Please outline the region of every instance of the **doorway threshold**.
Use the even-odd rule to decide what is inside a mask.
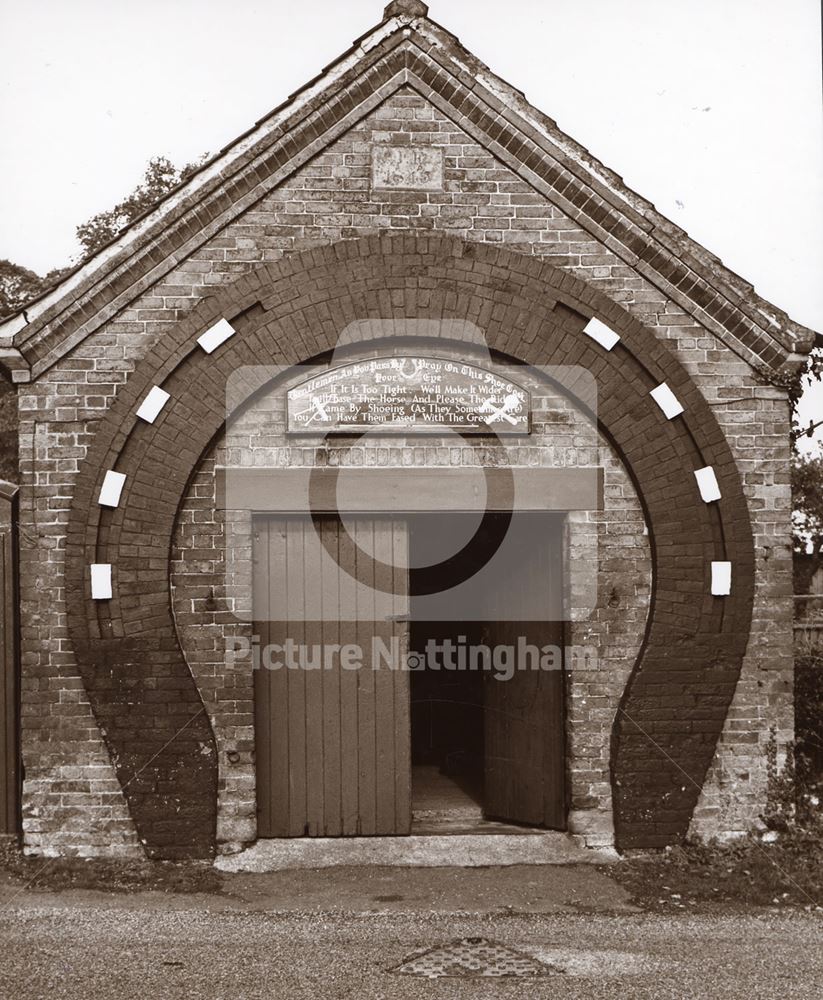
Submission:
[[[467,867],[595,863],[600,864],[618,860],[616,852],[607,848],[590,849],[583,846],[570,834],[557,831],[522,832],[392,836],[262,839],[237,854],[219,856],[214,863],[219,870],[227,872],[268,872],[289,869],[353,866]]]
[[[469,817],[458,814],[443,814],[432,816],[415,811],[412,820],[411,834],[421,836],[458,836],[462,835],[481,836],[518,836],[522,837],[541,836],[558,831],[548,831],[543,828],[523,826],[485,819],[481,816]]]

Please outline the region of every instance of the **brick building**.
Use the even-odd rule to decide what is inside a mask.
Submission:
[[[792,678],[788,380],[804,361],[814,338],[665,218],[470,53],[415,0],[398,0],[351,49],[39,300],[0,325],[1,360],[19,389],[19,686],[23,840],[30,853],[181,857],[233,852],[261,837],[407,833],[412,829],[416,770],[440,761],[416,747],[415,727],[437,732],[443,754],[480,768],[479,805],[493,820],[569,830],[590,845],[651,846],[746,830],[764,807],[766,743],[792,738]],[[488,500],[509,473],[519,473],[535,553],[521,549],[524,576],[506,584],[523,601],[550,574],[553,634],[567,650],[590,651],[537,681],[422,696],[430,715],[421,716],[408,672],[261,670],[258,647],[287,619],[304,638],[343,637],[350,626],[412,643],[423,638],[401,588],[374,599],[370,614],[345,614],[347,575],[321,576],[319,611],[310,573],[304,496],[347,482],[355,515],[347,535],[320,501],[315,534],[331,533],[335,559],[345,572],[344,543],[413,547],[425,521],[436,549],[473,509],[474,475],[487,476],[486,512],[504,514],[507,503]],[[526,404],[517,433],[486,438],[437,421],[321,435],[295,423],[308,380],[331,371],[337,383],[383,364],[412,381],[430,365],[514,384]],[[431,705],[452,700],[473,716],[433,716]]]

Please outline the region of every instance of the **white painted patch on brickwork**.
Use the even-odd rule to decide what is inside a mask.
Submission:
[[[118,506],[121,494],[126,478],[125,474],[111,470],[107,470],[100,491],[98,501],[99,505],[115,508]]]
[[[96,600],[106,600],[111,599],[112,595],[111,572],[111,564],[91,564],[90,569],[92,598]]]
[[[584,333],[595,341],[606,350],[609,351],[622,339],[601,321],[593,317],[589,321],[584,329]]]
[[[667,418],[671,419],[684,412],[684,408],[675,395],[664,381],[649,393]]]
[[[712,561],[711,593],[715,596],[726,596],[730,594],[731,590],[731,572],[732,566],[731,562],[725,561]]]
[[[707,503],[721,499],[721,492],[713,469],[710,465],[703,468],[695,470],[694,474],[697,482],[701,497]]]
[[[235,330],[227,320],[221,319],[198,338],[197,342],[206,353],[210,354],[218,347],[235,334]]]
[[[158,386],[153,386],[144,399],[137,411],[137,417],[152,424],[163,408],[170,397],[170,394]]]

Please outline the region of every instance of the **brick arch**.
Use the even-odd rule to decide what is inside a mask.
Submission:
[[[483,330],[491,349],[532,364],[580,364],[598,380],[600,423],[635,482],[649,525],[654,566],[652,599],[644,643],[623,698],[613,732],[612,759],[616,834],[621,847],[663,845],[684,836],[733,695],[751,621],[754,557],[747,507],[733,457],[713,414],[687,372],[666,347],[625,310],[569,274],[530,256],[457,239],[396,235],[340,242],[256,269],[200,303],[143,360],[100,425],[78,477],[67,536],[68,625],[90,701],[104,733],[140,835],[149,853],[158,856],[205,855],[213,851],[217,773],[215,743],[202,701],[177,640],[171,608],[168,562],[177,511],[198,461],[224,422],[226,379],[240,365],[293,364],[331,351],[342,329],[355,319],[398,318],[469,319]],[[112,563],[114,591],[111,601],[91,601],[86,573],[91,562]],[[720,599],[709,596],[709,571],[712,559],[730,559],[735,570],[732,596]],[[161,385],[172,397],[153,425],[136,419],[135,410],[153,384]],[[220,318],[227,318],[238,332],[211,355],[202,352],[195,339]],[[668,422],[647,393],[665,380],[686,408],[684,416]],[[118,508],[99,508],[96,495],[108,468],[127,474]],[[581,332],[590,316],[597,316],[622,336],[619,344],[607,353]],[[716,504],[704,504],[697,491],[693,469],[712,464],[724,497]]]

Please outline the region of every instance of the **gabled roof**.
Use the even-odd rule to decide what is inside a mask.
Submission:
[[[19,382],[38,376],[201,245],[398,90],[408,86],[460,123],[462,128],[624,262],[635,268],[771,382],[782,383],[803,363],[816,335],[755,293],[755,289],[623,183],[616,175],[462,46],[458,39],[428,17],[428,8],[418,0],[396,0],[386,8],[384,19],[309,83],[204,164],[196,173],[48,292],[0,324],[0,361]]]

